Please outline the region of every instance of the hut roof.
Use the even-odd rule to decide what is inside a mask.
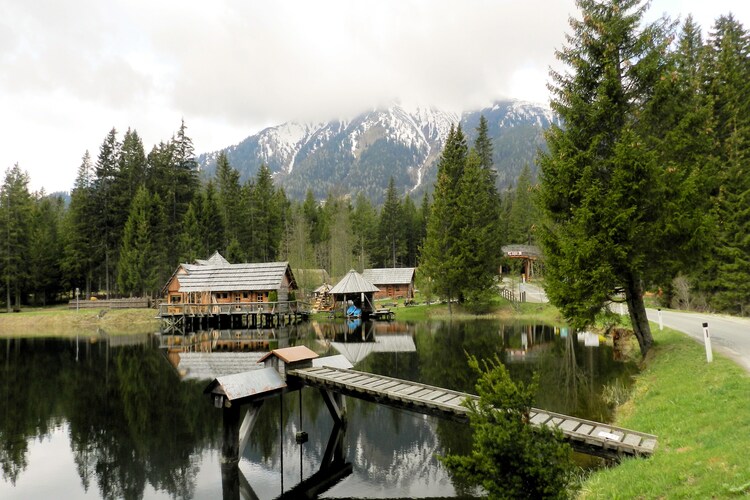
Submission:
[[[286,364],[317,358],[318,354],[305,346],[295,346],[293,347],[281,348],[270,351],[259,359],[257,363],[261,363],[271,356],[276,356]]]
[[[414,278],[415,268],[375,268],[373,269],[365,269],[362,274],[364,278],[372,283],[376,286],[390,284],[410,284]]]
[[[345,294],[377,292],[379,289],[369,281],[364,278],[363,276],[352,269],[328,292],[333,295],[338,295]]]
[[[291,288],[296,288],[294,277],[287,262],[276,262],[272,263],[262,263],[206,265],[200,264],[182,264],[185,274],[179,274],[180,292],[223,291],[239,291],[272,290],[280,288],[284,277],[288,272]]]
[[[286,383],[274,368],[266,368],[262,369],[223,376],[217,378],[213,381],[204,389],[204,393],[215,393],[224,394],[229,401],[257,396],[261,396],[267,393],[280,390],[286,387]]]

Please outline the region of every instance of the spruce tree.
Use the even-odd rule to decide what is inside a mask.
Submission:
[[[63,246],[61,232],[62,220],[64,212],[64,200],[58,196],[52,197],[45,195],[43,191],[35,196],[29,238],[29,291],[34,294],[34,300],[35,304],[44,306],[54,299],[58,292],[62,291],[62,278],[60,262]]]
[[[2,244],[0,244],[0,276],[2,280],[1,286],[5,289],[6,308],[9,313],[14,301],[16,308],[20,307],[27,288],[26,282],[29,276],[29,269],[28,265],[30,249],[29,233],[31,228],[31,218],[33,202],[28,189],[29,178],[27,173],[16,164],[6,171],[4,181],[0,190],[0,234],[2,234]]]
[[[520,172],[513,195],[513,200],[508,217],[508,229],[507,242],[515,244],[532,244],[533,240],[533,228],[537,220],[536,209],[533,198],[531,172],[527,163]]]
[[[461,294],[469,307],[478,313],[487,310],[494,291],[494,279],[497,274],[501,253],[497,251],[496,238],[498,221],[495,208],[497,200],[486,187],[491,178],[490,172],[482,166],[480,155],[472,148],[467,158],[460,184],[456,217],[459,237],[457,241],[458,257],[462,273]]]
[[[196,199],[190,205],[184,217],[182,225],[182,231],[179,236],[178,245],[178,254],[180,263],[194,263],[196,259],[203,258],[209,255],[207,249],[203,243],[203,236],[199,222],[200,204],[200,199]]]
[[[551,126],[546,135],[549,152],[540,155],[541,185],[540,202],[546,218],[541,235],[545,256],[546,291],[550,299],[574,327],[584,327],[592,323],[604,306],[624,295],[642,354],[646,354],[653,342],[644,304],[644,284],[648,284],[652,274],[660,273],[670,246],[664,237],[671,216],[663,202],[664,181],[656,153],[644,139],[639,118],[652,97],[655,87],[662,76],[671,27],[666,19],[644,24],[643,18],[648,4],[638,0],[577,0],[581,18],[570,20],[572,31],[567,44],[556,56],[568,66],[565,72],[552,72],[552,107],[562,119],[564,126]]]
[[[460,236],[460,222],[457,217],[457,212],[460,184],[468,152],[465,138],[459,124],[457,128],[451,127],[438,164],[438,171],[425,241],[422,250],[422,266],[426,275],[432,279],[432,290],[449,300],[449,311],[452,312],[451,301],[459,297],[465,285],[459,242]]]
[[[217,159],[216,181],[218,188],[219,202],[226,230],[225,235],[228,243],[234,239],[240,247],[237,249],[241,257],[229,262],[241,262],[245,260],[245,250],[241,249],[240,240],[240,229],[243,225],[243,211],[242,190],[239,172],[231,166],[225,152],[221,151]]]
[[[380,213],[378,228],[378,233],[379,249],[376,262],[381,267],[397,267],[398,257],[402,255],[404,250],[404,219],[401,205],[393,177],[391,177],[389,183],[386,193],[385,201]]]
[[[713,294],[711,304],[719,310],[745,315],[750,308],[750,225],[748,209],[750,200],[750,174],[747,167],[747,160],[750,155],[750,37],[739,22],[730,15],[720,17],[716,22],[709,41],[708,72],[708,89],[713,99],[716,137],[721,185],[716,197],[717,239],[714,264],[708,275],[708,288]]]
[[[104,278],[105,291],[108,299],[114,285],[114,269],[116,269],[117,255],[122,229],[122,221],[118,218],[119,214],[116,191],[116,181],[119,169],[120,146],[115,128],[112,128],[101,144],[94,170],[95,174],[93,185],[94,216],[92,221],[97,231],[95,246],[92,248],[101,266],[101,273]]]
[[[282,234],[282,207],[274,185],[271,172],[267,165],[262,164],[256,175],[252,192],[251,203],[253,239],[252,261],[270,262],[276,259]]]
[[[212,181],[209,181],[203,191],[202,196],[201,210],[198,214],[198,219],[201,230],[203,247],[205,255],[210,255],[217,251],[223,252],[225,249],[225,232],[224,223],[215,187]]]
[[[89,153],[87,150],[82,159],[71,195],[70,204],[65,215],[63,236],[64,246],[61,265],[66,280],[72,288],[78,288],[85,298],[90,296],[96,257],[96,253],[92,251],[96,244],[96,228],[92,221],[94,210],[93,167]]]
[[[124,294],[145,296],[155,291],[157,285],[158,271],[153,259],[154,251],[158,244],[154,241],[152,225],[153,221],[153,201],[146,188],[142,186],[137,192],[131,206],[130,214],[125,225],[122,247],[118,264],[118,285]]]
[[[351,215],[353,236],[353,251],[355,256],[356,266],[357,270],[361,272],[363,269],[372,267],[373,257],[377,252],[378,238],[378,215],[369,198],[359,191],[355,199],[353,210]]]

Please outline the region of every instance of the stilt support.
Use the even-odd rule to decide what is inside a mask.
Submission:
[[[344,397],[339,393],[321,388],[320,391],[325,403],[328,408],[335,423],[340,424],[344,424],[346,420],[346,407]]]
[[[239,436],[239,456],[242,456],[244,449],[247,444],[251,432],[254,426],[257,421],[257,417],[264,401],[261,400],[248,406],[242,423],[240,427]]]

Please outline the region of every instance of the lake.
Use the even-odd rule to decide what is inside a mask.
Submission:
[[[245,352],[250,360],[258,350],[304,344],[321,355],[344,354],[358,369],[472,393],[476,377],[466,364],[466,353],[482,358],[499,356],[515,379],[527,381],[538,372],[540,387],[535,407],[601,421],[609,421],[613,407],[607,396],[628,387],[635,366],[615,360],[616,354],[596,337],[549,326],[481,320],[444,322],[347,324],[343,322],[309,322],[285,330],[208,332],[190,337],[164,337],[154,334],[69,338],[0,338],[0,498],[217,498],[223,495],[256,498],[298,497],[301,486],[336,472],[318,492],[321,498],[380,498],[472,496],[475,492],[454,480],[438,460],[438,455],[470,450],[469,426],[347,398],[348,424],[336,429],[318,391],[309,388],[265,401],[239,466],[239,477],[222,476],[220,461],[222,417],[203,393],[213,368],[198,359],[218,359],[227,353]],[[305,431],[310,439],[301,445],[294,440],[297,431]]]

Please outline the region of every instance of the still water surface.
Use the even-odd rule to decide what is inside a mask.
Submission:
[[[627,385],[635,367],[616,360],[609,346],[586,347],[584,339],[561,328],[486,320],[478,321],[349,325],[342,323],[309,323],[263,336],[224,332],[218,340],[209,334],[196,344],[174,346],[174,339],[150,335],[65,339],[36,338],[0,340],[0,498],[219,498],[238,483],[242,498],[298,498],[300,480],[306,483],[335,471],[338,480],[318,492],[326,498],[451,497],[476,493],[455,481],[436,458],[440,454],[469,451],[470,441],[468,426],[347,398],[348,424],[344,429],[336,429],[318,392],[310,388],[265,402],[239,466],[240,477],[222,481],[219,453],[221,445],[221,414],[202,393],[207,383],[205,366],[190,365],[191,351],[217,352],[305,345],[322,355],[343,354],[356,363],[354,368],[472,393],[476,376],[467,367],[465,352],[483,358],[499,355],[515,379],[528,380],[538,371],[541,385],[535,406],[601,421],[611,419],[611,409],[602,396],[603,389]],[[310,441],[297,445],[294,433],[306,430]],[[317,473],[322,466],[330,473]]]

